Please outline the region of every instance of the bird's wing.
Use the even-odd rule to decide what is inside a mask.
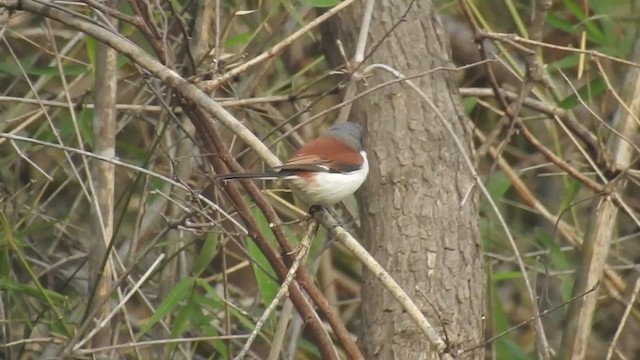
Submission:
[[[303,171],[322,172],[345,173],[358,170],[362,166],[363,160],[362,155],[349,146],[341,142],[334,139],[325,138],[320,141],[316,140],[307,144],[298,150],[290,159],[277,169],[289,171]]]

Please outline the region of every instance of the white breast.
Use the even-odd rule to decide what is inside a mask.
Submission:
[[[362,166],[359,170],[348,173],[317,173],[314,184],[309,185],[304,183],[302,179],[294,179],[290,180],[297,186],[292,187],[293,192],[302,200],[309,205],[332,205],[339,202],[355,192],[362,184],[368,175],[369,169],[365,151],[361,151],[363,162]],[[299,187],[304,184],[306,185],[303,192]]]

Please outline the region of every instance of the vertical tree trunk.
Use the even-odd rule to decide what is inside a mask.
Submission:
[[[91,203],[94,237],[89,248],[89,267],[91,276],[90,286],[96,286],[96,295],[93,303],[89,306],[97,306],[109,298],[113,283],[112,279],[114,270],[110,261],[106,261],[102,267],[104,259],[110,256],[106,251],[113,236],[114,226],[115,188],[115,166],[107,162],[95,161],[91,163],[96,198],[95,204]],[[94,125],[95,153],[110,158],[115,158],[116,136],[117,71],[117,52],[103,43],[96,44],[95,98]],[[93,338],[92,343],[93,347],[105,347],[111,345],[113,333],[110,323],[100,330]],[[108,301],[99,311],[98,320],[104,317],[112,310]],[[108,359],[115,353],[103,352],[95,356],[99,359]],[[118,0],[112,0],[105,2],[109,6],[117,8]],[[116,28],[119,23],[114,19],[109,19]]]
[[[444,329],[452,347],[466,349],[482,342],[483,286],[482,257],[477,223],[478,201],[476,195],[466,196],[473,185],[473,179],[451,137],[435,116],[433,111],[414,91],[404,84],[395,84],[372,93],[356,101],[351,112],[351,120],[363,124],[366,130],[366,150],[369,155],[370,175],[365,184],[361,203],[364,232],[363,243],[418,304],[434,325],[440,327],[444,339]],[[363,290],[363,331],[360,341],[367,359],[437,359],[424,337],[372,274],[365,273]],[[419,1],[414,3],[405,20],[383,42],[365,64],[384,63],[407,75],[411,75],[441,66],[449,65],[448,43],[430,1]],[[459,138],[467,144],[467,153],[471,153],[471,133],[467,130],[452,74],[444,70],[413,80],[428,95],[450,123]],[[335,66],[344,63],[335,45],[336,38],[342,41],[349,57],[353,55],[362,16],[362,2],[358,2],[323,29],[323,39],[329,60]],[[400,21],[411,1],[375,1],[367,49],[371,49]],[[394,78],[376,69],[366,83],[371,86]],[[482,350],[467,354],[469,358],[483,359]]]

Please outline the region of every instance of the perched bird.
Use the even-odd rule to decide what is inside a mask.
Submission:
[[[354,123],[340,123],[332,126],[321,136],[305,145],[295,152],[290,159],[280,166],[261,173],[235,173],[218,176],[218,180],[255,179],[286,179],[293,183],[292,191],[303,201],[309,205],[334,205],[355,192],[365,180],[369,170],[366,154],[363,148],[363,133],[361,127]]]

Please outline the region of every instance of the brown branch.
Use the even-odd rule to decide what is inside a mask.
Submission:
[[[288,269],[283,260],[270,245],[256,222],[237,185],[233,182],[227,182],[224,189],[248,229],[248,234],[267,259],[275,271],[280,281],[285,281]],[[227,164],[231,158],[225,148],[215,127],[211,126],[209,121],[201,109],[193,106],[184,99],[179,99],[182,107],[196,127],[202,131],[200,135],[205,151],[209,154],[208,159],[217,173],[228,173]],[[290,298],[305,323],[309,328],[323,357],[329,359],[337,359],[331,340],[298,286],[294,283],[289,286]]]
[[[589,57],[606,59],[619,64],[630,66],[636,68],[640,68],[640,63],[622,59],[618,57],[612,56],[593,50],[584,50],[579,48],[557,45],[551,44],[536,40],[523,38],[515,34],[507,33],[486,32],[482,35],[487,38],[507,43],[515,47],[515,45],[522,47],[520,44],[545,48],[573,53],[589,55]]]
[[[154,51],[163,64],[167,64],[167,55],[166,50],[159,40],[159,33],[152,20],[148,18],[146,9],[147,9],[145,2],[134,0],[128,0],[129,3],[136,16],[143,21],[138,22],[137,28],[141,31],[152,47]]]
[[[297,271],[304,260],[309,249],[311,241],[312,241],[318,229],[318,223],[314,221],[310,221],[304,234],[297,247],[295,258],[285,278],[276,295],[259,319],[242,349],[233,359],[244,359],[250,348],[252,343],[257,336],[260,330],[270,315],[281,301],[288,293],[287,289],[293,280]]]
[[[317,287],[305,267],[300,267],[297,273],[297,280],[302,286],[316,305],[321,313],[328,321],[336,336],[345,348],[351,359],[363,359],[359,349],[349,334],[343,322],[333,310],[329,303],[322,293]],[[242,167],[228,151],[221,140],[215,129],[206,119],[206,115],[198,109],[200,119],[198,128],[204,128],[207,132],[206,136],[211,136],[211,141],[214,144],[217,155],[232,172],[241,172],[245,170]],[[279,220],[273,208],[253,181],[252,180],[242,181],[243,187],[261,210],[269,223],[276,224]],[[273,230],[274,235],[278,243],[287,257],[287,261],[291,264],[295,259],[293,248],[288,241],[281,227],[275,226]],[[234,182],[225,182],[225,189],[228,191],[233,188],[238,190]],[[226,171],[216,168],[216,173],[226,173]],[[278,277],[283,276],[282,281],[286,274],[286,270],[283,274],[278,273]],[[278,261],[282,262],[282,258],[278,257]],[[187,108],[183,107],[187,112]],[[304,319],[309,320],[303,316]]]
[[[606,185],[614,191],[613,196],[606,196],[602,198],[594,211],[592,220],[585,238],[581,254],[581,262],[579,266],[573,290],[574,294],[579,293],[602,278],[611,244],[610,240],[614,233],[619,214],[619,210],[614,200],[618,199],[615,192],[624,193],[627,182],[625,177],[619,181],[612,181]],[[621,98],[631,99],[630,106],[620,106],[614,114],[612,122],[617,128],[618,137],[611,144],[614,164],[617,168],[627,170],[632,164],[636,145],[627,140],[635,137],[638,130],[638,123],[635,115],[640,108],[640,103],[637,99],[640,95],[640,68],[629,71],[626,75],[621,92]],[[588,340],[592,331],[592,323],[597,303],[597,297],[593,296],[586,298],[581,302],[571,304],[567,315],[565,331],[562,339],[559,359],[579,359],[584,358],[587,350]],[[636,61],[640,59],[640,32],[636,31],[636,38],[631,56]],[[635,10],[640,9],[639,3],[635,3]]]
[[[588,177],[584,175],[570,165],[565,161],[557,156],[539,141],[537,139],[528,129],[524,124],[521,124],[520,129],[522,134],[531,144],[538,151],[548,160],[566,172],[571,176],[595,192],[600,193],[607,192],[604,186],[592,180]]]
[[[485,39],[483,37],[484,33],[477,24],[467,4],[467,0],[460,0],[459,3],[462,11],[474,34],[474,42],[478,44],[481,59],[488,60],[489,58]],[[500,91],[500,87],[498,83],[491,63],[485,62],[484,66],[488,75],[489,82],[495,96],[504,111],[508,111],[509,107],[505,98]]]
[[[498,121],[499,127],[511,123],[510,127],[498,150],[498,157],[515,132],[517,124],[520,123],[518,117],[524,102],[537,83],[542,84],[547,87],[549,86],[544,77],[544,70],[537,57],[537,52],[531,51],[524,51],[523,58],[526,69],[526,76],[517,97],[509,106],[504,108],[504,114]],[[529,35],[535,40],[541,40],[546,15],[551,6],[551,0],[537,0],[534,5],[535,9],[529,31]],[[540,313],[536,302],[532,300],[532,305],[534,315],[533,320],[537,344],[538,356],[543,359],[550,359],[548,339],[546,337],[544,328],[539,317]],[[489,137],[487,141],[478,149],[478,153],[481,157],[488,150],[501,131],[498,127]],[[500,104],[504,106],[504,98],[493,80],[492,85],[496,98],[500,100]],[[476,36],[485,35],[478,33],[478,26],[471,20],[472,25],[476,31]],[[490,173],[499,164],[495,161],[491,168]],[[479,39],[481,45],[486,38],[483,37]],[[486,52],[481,55],[486,57]],[[466,5],[462,0],[462,6]],[[524,272],[522,276],[528,276]],[[470,18],[471,14],[467,14]]]
[[[555,107],[531,98],[524,98],[523,105],[528,108],[537,111],[558,119],[564,123],[584,144],[587,148],[588,152],[593,156],[599,154],[598,142],[597,138],[588,128],[571,116],[571,113],[559,107]],[[461,96],[488,97],[494,97],[495,93],[491,89],[485,88],[459,88]],[[499,89],[499,93],[507,99],[512,100],[516,98],[517,94],[511,91]],[[610,157],[602,155],[605,158]]]

